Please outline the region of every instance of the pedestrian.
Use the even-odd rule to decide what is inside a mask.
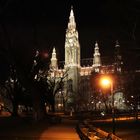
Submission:
[[[74,109],[72,108],[74,107],[71,107],[70,114],[70,116],[73,116]]]

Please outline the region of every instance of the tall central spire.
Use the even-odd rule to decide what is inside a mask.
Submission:
[[[79,74],[80,68],[80,46],[78,36],[78,31],[76,29],[76,24],[75,20],[73,7],[71,7],[69,19],[68,26],[66,31],[65,46],[65,67],[66,71],[68,67],[67,86],[65,87],[72,87],[69,89],[67,89],[68,97],[69,96],[68,98],[70,104],[73,104],[74,99],[75,95],[74,94],[78,93]],[[71,96],[71,98],[69,95],[68,94],[72,95]]]
[[[71,6],[71,9],[69,18],[68,29],[73,30],[71,29],[76,29],[76,24],[73,10],[73,6]]]
[[[78,31],[76,29],[76,24],[74,14],[73,7],[71,7],[70,14],[69,18],[68,27],[66,31],[65,49],[65,66],[76,66],[80,67],[80,46],[78,36]]]

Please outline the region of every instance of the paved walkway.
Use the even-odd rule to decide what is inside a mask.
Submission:
[[[29,126],[26,125],[22,127],[19,126],[21,125],[13,125],[13,124],[8,127],[8,126],[4,129],[6,130],[1,129],[0,132],[0,140],[80,140],[80,139],[77,133],[75,128],[77,123],[77,121],[76,120],[72,120],[68,118],[63,118],[61,122],[56,124],[54,124],[51,126],[47,127],[46,123],[37,125],[32,125],[32,124]]]
[[[72,120],[63,119],[61,123],[62,124],[58,124],[54,126],[49,128],[49,129],[44,131],[41,135],[40,138],[44,139],[45,140],[80,140],[80,139],[77,133],[76,134],[75,124],[76,126],[76,121]]]

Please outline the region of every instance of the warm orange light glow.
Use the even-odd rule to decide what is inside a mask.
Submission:
[[[106,85],[110,84],[110,81],[107,79],[103,79],[102,82],[102,84],[106,86]]]
[[[111,86],[112,80],[111,81],[110,77],[103,77],[100,79],[100,83],[102,87],[109,88]]]

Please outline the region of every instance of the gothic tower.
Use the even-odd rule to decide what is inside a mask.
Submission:
[[[66,31],[65,47],[65,67],[74,66],[80,67],[80,48],[78,36],[78,33],[76,29],[76,24],[74,15],[73,8],[71,8],[69,20],[68,27]]]
[[[95,45],[93,57],[93,67],[96,72],[100,71],[99,70],[100,65],[101,67],[101,59],[99,49],[98,43],[96,41]]]
[[[56,56],[56,51],[54,47],[53,49],[51,61],[51,68],[54,69],[58,69],[57,59]]]
[[[80,61],[80,46],[78,36],[78,31],[76,29],[76,25],[73,9],[73,7],[71,7],[71,9],[69,19],[68,26],[66,31],[65,42],[65,69],[68,69],[68,75],[67,85],[68,87],[66,88],[72,90],[70,91],[66,91],[69,92],[73,97],[75,96],[78,91],[78,83],[79,77]],[[69,101],[70,103],[74,102],[74,98],[72,100],[72,97]],[[69,85],[70,84],[72,85]],[[69,88],[70,87],[72,88]]]
[[[121,54],[120,50],[120,46],[118,41],[116,41],[115,48],[114,60],[115,70],[117,72],[122,72],[122,67],[123,63]]]

